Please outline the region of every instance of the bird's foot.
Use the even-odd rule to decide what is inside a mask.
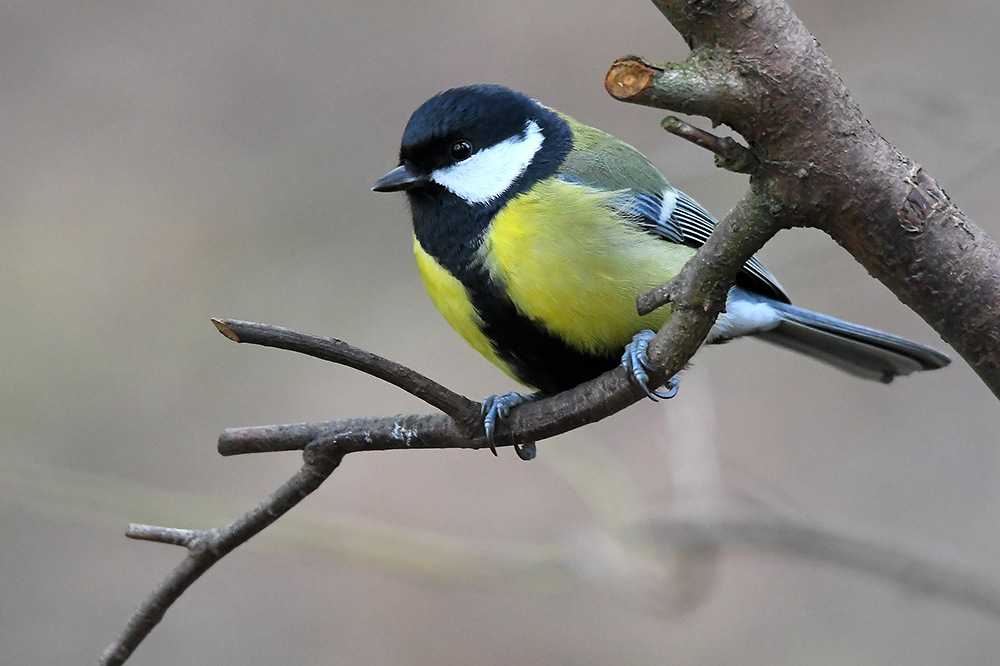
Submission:
[[[511,409],[516,406],[533,402],[541,398],[540,394],[536,393],[527,395],[513,392],[502,395],[492,395],[485,398],[482,403],[482,413],[484,417],[484,426],[488,443],[494,455],[498,455],[493,442],[496,424],[498,420],[503,420],[509,414]],[[534,458],[536,453],[536,447],[534,441],[520,445],[515,445],[515,451],[522,460],[530,460]]]
[[[672,398],[677,393],[679,381],[675,375],[666,381],[666,392],[649,389],[648,384],[649,378],[646,370],[650,368],[647,356],[649,342],[655,337],[655,332],[651,330],[642,330],[634,336],[632,342],[627,345],[621,361],[622,365],[641,387],[649,398],[654,401]]]

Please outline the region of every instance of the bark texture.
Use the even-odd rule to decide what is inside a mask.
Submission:
[[[783,0],[653,0],[655,4],[685,38],[693,52],[685,63],[658,65],[631,56],[614,63],[605,82],[609,92],[619,99],[706,117],[730,127],[744,137],[757,162],[750,167],[752,195],[780,227],[809,226],[823,229],[903,302],[926,320],[974,369],[995,395],[1000,396],[1000,248],[954,204],[928,173],[881,138],[855,103],[819,44]]]

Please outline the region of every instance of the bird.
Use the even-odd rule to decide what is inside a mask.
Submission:
[[[671,397],[677,390],[677,377],[670,379],[665,392],[648,387],[646,345],[671,315],[669,304],[640,317],[635,298],[674,277],[711,234],[717,220],[689,196],[674,188],[649,160],[627,143],[546,106],[524,94],[499,85],[481,84],[449,89],[430,98],[414,111],[403,131],[398,165],[373,184],[376,192],[405,192],[412,217],[416,263],[425,289],[444,318],[467,343],[506,374],[535,392],[489,396],[483,403],[486,432],[491,448],[496,425],[518,404],[563,392],[622,364],[651,399]],[[922,344],[794,306],[783,288],[755,256],[744,264],[705,343],[714,345],[748,335],[799,352],[862,378],[889,383],[897,376],[945,367],[950,358]],[[524,458],[534,456],[533,444],[516,450]]]

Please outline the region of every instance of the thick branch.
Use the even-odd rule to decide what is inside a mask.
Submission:
[[[650,64],[636,56],[627,56],[614,62],[605,79],[605,88],[613,97],[659,108],[669,108],[683,113],[714,118],[724,110],[726,114],[739,115],[748,112],[746,107],[751,97],[746,88],[746,80],[727,66],[725,59],[716,65],[716,59],[724,55],[707,48],[695,53],[684,63]]]
[[[655,65],[631,56],[613,64],[606,80],[627,80],[631,85],[607,86],[616,98],[675,111],[696,113],[729,125],[744,137],[759,163],[751,170],[752,184],[767,212],[781,226],[813,226],[824,230],[929,324],[965,358],[994,393],[1000,398],[1000,295],[1000,248],[953,204],[927,173],[888,144],[871,126],[846,89],[825,53],[783,0],[653,0],[693,49],[692,57],[682,65]],[[740,106],[730,102],[734,78],[742,81],[741,91],[748,96]],[[714,99],[705,83],[720,82]]]

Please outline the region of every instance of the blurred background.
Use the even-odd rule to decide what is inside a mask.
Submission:
[[[425,296],[416,273],[404,196],[370,193],[371,183],[395,165],[399,138],[412,109],[441,89],[478,82],[504,83],[634,144],[683,189],[720,217],[743,195],[746,177],[716,169],[709,154],[661,131],[659,111],[615,103],[602,88],[611,60],[633,52],[657,60],[684,60],[688,51],[648,0],[461,2],[444,0],[75,2],[8,2],[0,11],[0,574],[0,663],[11,664],[93,663],[152,587],[184,556],[179,548],[124,539],[128,521],[203,529],[224,523],[281,484],[302,462],[295,452],[222,459],[215,439],[224,428],[425,410],[420,402],[365,375],[284,352],[235,345],[214,331],[210,316],[256,320],[340,338],[400,361],[475,399],[515,387],[452,333]],[[715,444],[726,502],[938,546],[1000,576],[1000,456],[997,402],[959,358],[943,371],[904,378],[889,386],[867,383],[753,340],[701,351],[672,402],[641,404],[605,421],[539,446],[538,460],[526,465],[511,452],[401,452],[350,456],[324,486],[276,526],[222,561],[187,592],[130,660],[135,664],[802,664],[995,664],[1000,654],[999,619],[847,569],[739,551],[722,556],[704,603],[684,614],[622,591],[609,596],[596,575],[568,575],[540,564],[555,552],[599,560],[590,538],[619,519],[673,510],[669,448],[686,435]],[[996,1],[793,0],[792,6],[819,39],[877,130],[934,176],[958,205],[995,238],[1000,235],[991,200],[1000,171],[1000,56],[994,46],[1000,11]],[[934,332],[820,232],[799,230],[781,233],[761,254],[797,304],[947,349]]]

